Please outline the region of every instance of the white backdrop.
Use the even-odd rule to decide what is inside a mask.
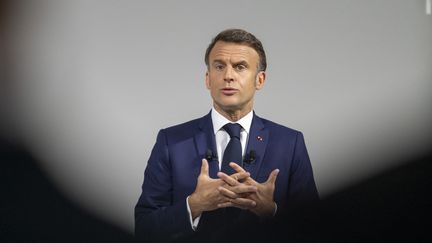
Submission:
[[[319,192],[324,197],[334,191],[379,172],[407,158],[420,154],[431,147],[432,99],[432,16],[425,14],[424,0],[346,1],[342,0],[320,1],[159,1],[25,1],[16,4],[8,33],[9,51],[13,53],[14,79],[10,105],[20,134],[42,164],[43,168],[66,196],[91,212],[129,231],[133,231],[133,208],[139,196],[145,166],[159,129],[202,116],[210,110],[211,100],[204,82],[204,52],[211,39],[221,30],[232,27],[247,29],[262,40],[268,57],[267,84],[257,95],[255,109],[258,115],[304,132]]]

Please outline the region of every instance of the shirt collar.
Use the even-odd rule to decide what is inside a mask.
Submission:
[[[226,118],[218,112],[213,108],[212,107],[211,116],[213,125],[214,133],[215,135],[225,124],[229,123],[233,123],[231,121]],[[251,111],[235,123],[239,123],[246,132],[248,135],[250,129],[253,117],[253,111]]]

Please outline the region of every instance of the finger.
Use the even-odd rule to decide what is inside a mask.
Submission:
[[[208,163],[206,159],[202,159],[201,174],[203,175],[207,175],[208,177],[209,173]]]
[[[250,173],[248,172],[241,172],[233,174],[229,176],[226,174],[222,172],[218,172],[217,176],[228,184],[232,186],[238,185],[239,183],[246,179],[250,177]]]
[[[266,182],[268,183],[275,184],[276,179],[279,172],[279,169],[276,169],[272,171],[269,176],[267,181]]]
[[[225,202],[217,204],[218,208],[232,207],[236,207],[242,209],[250,209],[255,207],[256,205],[256,203],[254,201],[250,200],[246,203],[247,202],[241,202],[240,204],[236,203],[236,200],[238,199],[233,199],[230,201]]]
[[[223,187],[218,187],[218,190],[222,195],[231,199],[235,199],[235,198],[239,197],[239,195],[230,190],[227,189]]]
[[[231,207],[235,205],[233,203],[228,201],[229,202],[220,203],[216,206],[219,208]]]
[[[238,184],[240,183],[235,179],[222,172],[218,172],[217,176],[227,184],[233,186],[237,185]]]
[[[252,208],[256,206],[256,202],[253,200],[246,198],[234,198],[236,199],[232,199],[229,201],[233,203],[233,204],[243,208]]]
[[[248,178],[249,176],[250,178],[250,173],[248,172],[240,172],[236,173],[230,176],[240,182]]]
[[[229,163],[229,164],[231,168],[232,168],[237,172],[246,172],[243,168],[236,163],[232,162]]]
[[[227,189],[237,194],[249,193],[253,193],[257,192],[257,188],[256,186],[252,186],[243,184],[240,184],[237,186],[226,188]],[[238,196],[236,197],[240,197],[242,196]]]
[[[247,208],[248,210],[248,208],[241,206],[231,202],[224,202],[226,203],[221,203],[217,205],[219,208],[234,207],[246,210]]]
[[[240,186],[231,187],[227,188],[228,187],[218,187],[219,192],[223,195],[229,198],[235,199],[236,198],[243,197],[243,198],[247,197],[250,193],[256,193],[257,191],[257,187],[253,186],[249,186],[242,184],[238,185]]]

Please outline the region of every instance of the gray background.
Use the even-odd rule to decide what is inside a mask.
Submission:
[[[8,94],[9,117],[13,120],[20,137],[41,162],[44,170],[66,196],[92,213],[129,231],[133,231],[133,208],[139,196],[145,165],[159,129],[202,116],[211,109],[211,100],[204,82],[205,67],[203,59],[205,50],[212,37],[222,30],[230,27],[245,28],[262,40],[268,56],[267,84],[257,95],[255,109],[258,115],[304,132],[318,188],[322,197],[424,152],[431,147],[432,97],[432,16],[425,14],[425,0],[350,1],[346,0],[316,1],[220,1],[23,1],[14,5],[14,13],[9,24],[8,37],[14,83]]]

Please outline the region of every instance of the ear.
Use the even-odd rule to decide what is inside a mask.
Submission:
[[[264,71],[260,71],[257,75],[256,77],[255,86],[256,90],[259,90],[263,88],[265,81],[266,77],[266,73]]]
[[[210,89],[211,85],[210,86],[209,72],[207,71],[206,70],[205,79],[207,89]]]

